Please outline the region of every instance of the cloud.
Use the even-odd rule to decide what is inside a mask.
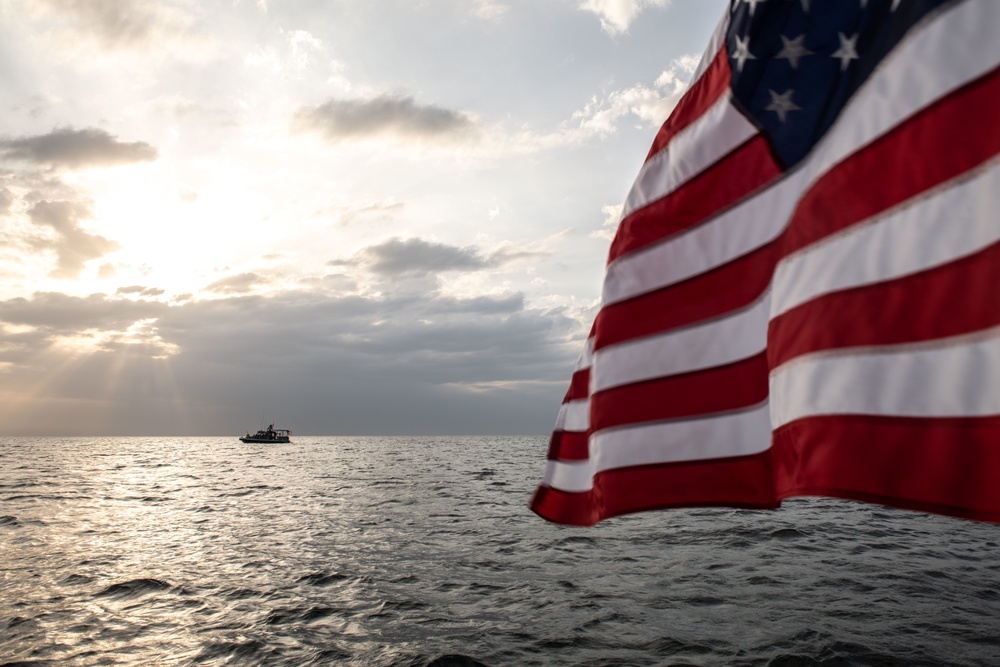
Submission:
[[[123,330],[140,320],[158,316],[166,311],[166,307],[157,302],[110,299],[102,294],[95,294],[84,297],[76,297],[56,292],[35,293],[30,299],[21,297],[0,302],[0,322],[29,327],[38,331],[43,337],[64,336],[90,330]]]
[[[89,207],[82,202],[68,201],[41,201],[34,204],[27,212],[28,217],[34,224],[51,228],[55,233],[56,239],[37,242],[40,247],[55,250],[57,257],[57,266],[52,275],[59,278],[77,278],[87,262],[101,257],[110,252],[119,249],[119,244],[102,236],[89,233],[80,227],[80,222],[91,217]]]
[[[459,247],[425,241],[417,238],[406,239],[392,238],[378,245],[368,247],[360,253],[374,273],[386,275],[400,275],[410,273],[424,274],[460,270],[479,270],[489,266],[489,262],[476,249],[469,247]]]
[[[207,291],[222,294],[245,294],[253,291],[255,287],[265,284],[269,282],[267,278],[256,273],[250,272],[230,276],[216,281],[203,288]]]
[[[98,295],[75,297],[49,292],[0,302],[0,369],[4,386],[20,388],[16,394],[0,390],[0,421],[8,432],[145,433],[186,429],[199,434],[236,433],[265,406],[298,433],[545,433],[550,428],[584,332],[580,324],[563,312],[530,308],[520,293],[462,299],[439,294],[359,296],[332,296],[291,290],[274,296],[248,295],[172,303]],[[84,427],[64,405],[86,400],[91,414]],[[31,391],[38,381],[44,381],[45,392]]]
[[[490,0],[474,0],[471,4],[474,15],[483,20],[496,20],[502,18],[509,10],[509,6]]]
[[[514,261],[525,259],[534,259],[547,256],[543,253],[502,248],[487,254],[472,246],[461,247],[414,238],[403,239],[396,237],[361,250],[348,260],[334,260],[330,265],[363,265],[370,271],[383,277],[420,276],[429,276],[452,271],[477,271],[499,267]]]
[[[474,128],[473,118],[466,113],[431,105],[418,105],[411,96],[381,95],[373,98],[331,99],[317,107],[302,107],[293,115],[292,130],[299,132],[314,132],[333,142],[351,139],[361,139],[388,135],[418,140],[467,138]]]
[[[390,199],[379,201],[374,201],[366,203],[353,203],[343,208],[339,208],[331,213],[338,218],[338,225],[346,227],[357,224],[370,225],[376,222],[394,220],[405,208],[405,203]]]
[[[579,129],[587,133],[606,135],[615,132],[617,123],[624,117],[633,116],[652,126],[657,126],[665,121],[688,87],[688,83],[699,61],[698,56],[686,55],[673,60],[669,68],[660,74],[652,86],[639,85],[612,92],[602,100],[593,99],[584,109],[574,113],[574,119],[580,121]]]
[[[323,42],[306,30],[292,30],[288,35],[288,42],[292,60],[296,68],[302,69],[309,65],[315,53],[322,52]]]
[[[61,0],[57,3],[53,0],[48,0],[47,4],[73,14],[80,22],[95,32],[105,41],[112,43],[130,43],[147,40],[156,23],[155,15],[150,11],[149,6],[142,3],[130,3],[111,0]]]
[[[0,140],[0,157],[38,164],[48,164],[59,167],[72,168],[96,167],[155,160],[157,156],[156,149],[144,142],[123,143],[107,132],[98,128],[76,129],[67,127],[53,130],[47,134]]]
[[[116,295],[136,295],[144,297],[154,297],[159,296],[165,293],[165,290],[157,288],[153,288],[137,285],[122,287],[116,290]]]
[[[52,96],[40,94],[35,94],[30,96],[23,102],[14,105],[11,109],[13,111],[24,111],[31,119],[38,119],[45,115],[50,109],[55,100]]]
[[[668,4],[670,0],[583,0],[580,5],[581,9],[596,14],[600,17],[602,28],[608,33],[613,35],[625,32],[639,13],[646,7],[661,7]]]
[[[187,59],[213,51],[215,47],[214,39],[195,28],[191,3],[163,0],[155,2],[127,2],[120,0],[29,0],[30,4],[26,2],[32,13],[46,14],[51,21],[46,30],[52,37],[56,51],[71,53],[80,47],[95,43],[105,50],[142,49],[155,56],[167,53]]]
[[[617,232],[617,228],[621,220],[624,208],[624,204],[609,204],[603,206],[601,210],[604,217],[604,221],[601,228],[590,233],[591,238],[599,238],[611,241]]]

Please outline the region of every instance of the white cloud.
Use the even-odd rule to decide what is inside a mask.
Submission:
[[[475,0],[473,3],[473,13],[479,18],[486,20],[496,20],[504,16],[509,11],[509,6],[490,0]]]
[[[685,55],[675,59],[667,70],[661,73],[652,86],[638,85],[628,88],[614,91],[601,100],[595,98],[583,109],[574,114],[574,119],[578,120],[581,128],[597,134],[606,135],[615,132],[617,123],[625,116],[634,116],[648,125],[654,127],[664,122],[687,89],[690,77],[698,63],[697,56]]]
[[[605,31],[612,35],[621,33],[627,30],[637,15],[646,7],[666,6],[670,0],[583,0],[580,5],[581,9],[597,14],[600,18],[602,27]]]
[[[601,228],[591,233],[590,237],[605,239],[609,241],[613,239],[620,221],[623,210],[623,204],[609,204],[602,207],[602,213],[604,216],[604,221]]]
[[[323,44],[321,40],[317,38],[306,30],[294,30],[287,33],[291,57],[291,61],[297,69],[303,69],[309,65],[314,55],[323,50]]]

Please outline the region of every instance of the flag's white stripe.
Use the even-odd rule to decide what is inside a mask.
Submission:
[[[909,344],[822,353],[796,359],[773,372],[769,382],[772,426],[776,428],[801,418],[820,415],[841,414],[923,417],[963,417],[1000,415],[1000,375],[995,370],[1000,367],[1000,327],[973,334],[919,344]]]
[[[543,483],[563,491],[582,492],[592,489],[594,473],[625,467],[750,455],[766,450],[772,441],[768,406],[764,404],[751,410],[696,419],[642,425],[603,431],[591,436],[591,448],[594,458],[588,461],[548,461]]]
[[[667,195],[758,133],[757,128],[746,119],[731,103],[731,93],[727,90],[702,116],[675,135],[663,149],[644,163],[623,207],[623,217]]]
[[[771,293],[767,292],[747,308],[721,318],[699,325],[606,347],[596,352],[590,378],[592,392],[651,379],[713,367],[745,359],[761,352],[766,348]]]
[[[596,472],[622,467],[705,459],[722,458],[755,454],[767,449],[771,443],[769,406],[765,403],[753,409],[689,420],[674,421],[619,428],[598,432],[591,437],[591,448],[594,454]]]
[[[556,426],[557,430],[580,432],[586,431],[589,426],[589,415],[590,403],[589,399],[581,399],[566,402],[561,406]]]
[[[801,304],[828,293],[906,276],[966,256],[1000,240],[1000,225],[997,221],[996,193],[1000,191],[1000,164],[994,161],[971,178],[957,181],[927,197],[917,197],[906,206],[868,224],[855,226],[843,234],[800,251],[779,262],[773,282],[772,317],[776,317]]]
[[[722,18],[714,31],[698,65],[692,76],[691,85],[700,79],[717,56],[719,51],[724,48],[724,42],[730,23],[730,16],[728,12],[725,12]]]
[[[697,228],[652,247],[620,257],[608,267],[603,294],[604,305],[610,304],[683,281],[733,260],[772,241],[783,231],[802,193],[828,169],[940,97],[995,68],[1000,62],[1000,40],[993,34],[1000,23],[1000,3],[995,0],[971,0],[955,6],[908,37],[890,54],[844,109],[838,122],[796,171],[755,198]],[[645,198],[651,201],[658,197],[652,192]]]
[[[593,483],[593,467],[591,461],[558,461],[548,460],[541,484],[564,491],[573,492],[583,492],[591,490]]]
[[[587,340],[577,362],[574,373],[586,369],[592,365],[592,361],[594,348],[594,339],[591,335]]]

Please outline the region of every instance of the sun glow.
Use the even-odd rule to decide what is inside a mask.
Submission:
[[[271,203],[243,183],[239,172],[216,166],[211,169],[212,176],[196,187],[172,177],[169,168],[143,166],[135,168],[117,170],[113,178],[103,174],[89,186],[99,203],[94,212],[93,228],[102,235],[118,243],[121,249],[106,255],[93,267],[91,278],[105,284],[137,284],[159,288],[171,295],[197,291],[218,278],[218,271],[239,270],[246,261],[262,254],[252,246],[268,243],[266,215]],[[99,271],[110,264],[111,270]]]

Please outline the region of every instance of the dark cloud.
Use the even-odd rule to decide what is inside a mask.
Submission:
[[[94,167],[155,160],[157,156],[156,149],[144,142],[122,142],[104,130],[94,128],[78,129],[69,127],[56,129],[47,134],[0,140],[0,158],[68,168]]]
[[[89,433],[124,434],[147,433],[236,434],[257,423],[262,409],[300,434],[378,434],[545,433],[550,429],[581,341],[579,324],[561,312],[527,308],[521,294],[463,299],[438,295],[361,297],[332,297],[304,292],[288,292],[273,296],[241,296],[171,304],[98,295],[80,298],[59,294],[37,294],[30,299],[0,300],[0,361],[9,387],[36,379],[40,368],[61,369],[45,377],[46,395],[22,402],[17,409],[0,404],[0,427],[8,432],[80,433],[69,406],[87,402]],[[65,352],[74,339],[82,341],[91,354]]]
[[[333,260],[330,265],[356,266],[360,264],[377,274],[388,277],[403,276],[427,276],[450,271],[475,271],[498,267],[516,260],[539,257],[541,253],[521,252],[503,249],[487,254],[474,247],[461,247],[414,238],[405,239],[393,238],[379,244],[367,247],[348,260]]]
[[[34,328],[44,337],[66,336],[87,330],[124,330],[136,321],[158,317],[166,311],[166,306],[157,302],[110,299],[105,294],[95,294],[85,297],[75,297],[55,292],[35,293],[30,299],[21,297],[0,302],[0,322]]]
[[[89,207],[82,202],[70,201],[41,201],[34,204],[28,211],[28,217],[37,225],[50,227],[56,234],[56,240],[39,241],[34,244],[43,249],[54,250],[57,256],[57,268],[52,272],[54,276],[64,278],[76,278],[88,261],[99,258],[120,247],[118,243],[99,235],[89,233],[80,227],[79,222],[91,217]]]
[[[293,130],[317,132],[330,141],[357,138],[363,138],[388,134],[413,138],[441,138],[465,136],[475,127],[471,117],[462,112],[431,105],[418,105],[412,97],[384,95],[369,99],[332,99],[316,107],[302,107],[293,115]]]
[[[474,248],[450,246],[445,244],[429,242],[418,238],[404,239],[394,238],[377,245],[366,248],[359,254],[373,272],[384,275],[397,275],[409,273],[423,274],[459,270],[479,270],[489,267],[489,261]]]

